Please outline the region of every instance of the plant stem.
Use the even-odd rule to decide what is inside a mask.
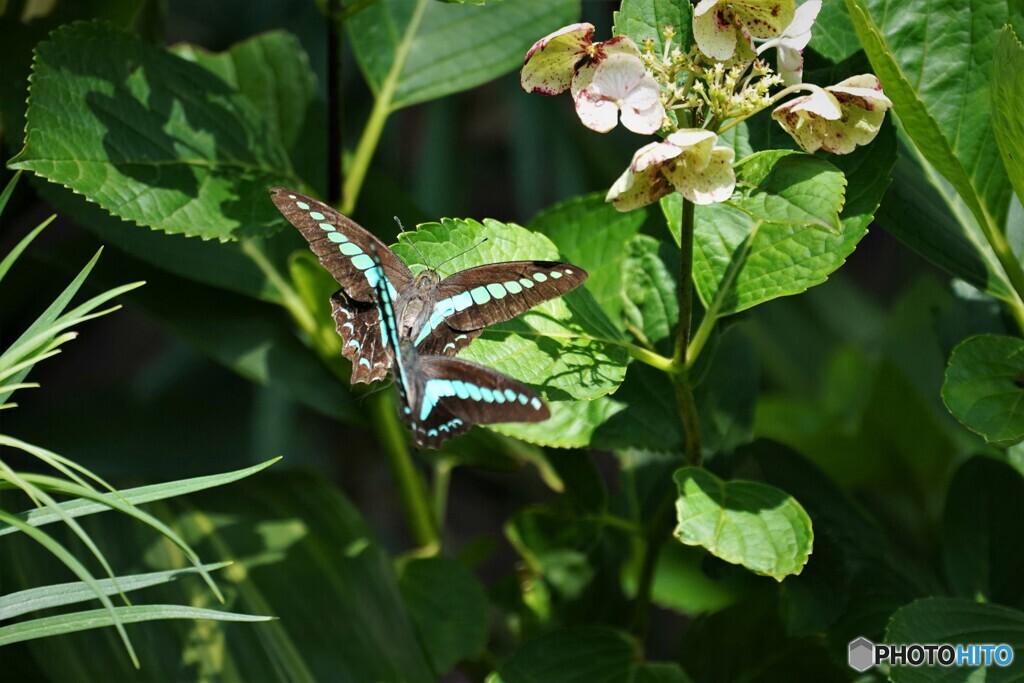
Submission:
[[[286,308],[303,331],[312,337],[316,336],[317,324],[315,317],[300,296],[291,285],[286,278],[281,275],[263,251],[261,243],[257,239],[249,238],[240,241],[241,249],[253,262],[281,294],[282,305]]]
[[[689,376],[688,361],[692,315],[692,293],[694,214],[694,205],[683,198],[680,232],[681,255],[678,288],[679,318],[673,358],[668,372],[673,383],[685,441],[684,460],[686,465],[700,465],[702,460],[699,419]],[[671,490],[662,500],[647,530],[645,547],[638,581],[633,630],[641,639],[646,633],[649,621],[649,609],[656,565],[665,537],[672,526],[676,495]]]
[[[407,522],[416,544],[428,554],[432,554],[439,550],[440,544],[424,481],[414,464],[390,392],[378,392],[366,397],[371,416],[390,468],[395,476],[400,498]]]
[[[449,487],[453,465],[451,461],[442,459],[437,461],[434,467],[433,496],[434,516],[436,529],[443,529],[445,522]]]
[[[368,120],[356,149],[348,174],[344,182],[342,194],[343,198],[341,213],[350,214],[354,209],[371,160],[381,136],[385,123],[392,110],[392,101],[414,37],[419,29],[427,4],[434,0],[417,0],[405,32],[395,52],[391,67],[378,92]]]

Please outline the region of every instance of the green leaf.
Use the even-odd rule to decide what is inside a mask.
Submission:
[[[717,317],[738,312],[780,296],[796,294],[824,281],[829,273],[840,267],[866,231],[862,228],[845,229],[838,233],[814,224],[772,222],[751,213],[741,205],[727,204],[697,207],[695,214],[694,258],[694,279],[697,291],[709,315]],[[842,177],[827,161],[808,158],[821,176],[821,191],[841,189]],[[761,176],[760,164],[738,167],[738,183],[747,182],[745,171],[752,170],[757,178]],[[788,158],[777,152],[755,154],[754,159],[780,162]]]
[[[8,594],[0,597],[0,620],[9,619],[30,612],[94,600],[96,595],[92,588],[83,582],[71,582],[60,584],[49,585]],[[106,579],[97,581],[98,586],[107,595],[121,594],[166,583],[191,574],[214,571],[230,564],[226,562],[206,564],[194,567],[122,576],[118,576],[116,580]]]
[[[622,381],[629,358],[624,338],[585,289],[581,288],[563,297],[540,305],[509,322],[491,326],[459,356],[488,366],[538,388],[555,407],[559,401],[593,399],[613,392]],[[423,224],[393,248],[416,271],[425,266],[408,242],[414,242],[428,264],[442,263],[450,254],[470,250],[444,266],[442,275],[482,264],[521,259],[557,260],[561,256],[553,243],[544,236],[514,225],[487,219],[483,221],[443,219],[440,223]],[[495,428],[499,432],[531,441],[538,427],[555,438],[549,421],[536,425],[505,424]]]
[[[171,498],[237,481],[250,476],[267,468],[280,458],[276,458],[263,463],[237,471],[121,490],[100,495],[101,499],[110,501],[119,500],[136,505]],[[112,508],[103,502],[84,499],[77,499],[60,503],[59,507],[68,517],[76,518],[108,511]],[[15,516],[33,528],[61,521],[61,516],[55,511],[45,508],[35,508]],[[19,531],[18,527],[8,524],[0,524],[0,536]]]
[[[957,472],[950,486],[943,515],[943,557],[947,577],[957,596],[976,601],[993,602],[1020,607],[1024,606],[1024,587],[1018,579],[1024,571],[1024,531],[1019,522],[1019,501],[1024,494],[1024,478],[1012,466],[989,457],[975,457],[963,464]]]
[[[360,67],[382,106],[390,111],[465,90],[489,81],[521,65],[530,46],[545,35],[575,20],[579,13],[579,0],[520,0],[476,6],[431,2],[427,0],[380,0],[364,8],[347,22],[348,33]]]
[[[483,652],[487,641],[488,611],[487,599],[482,586],[472,573],[456,561],[444,558],[410,560],[401,570],[399,587],[422,645],[438,678],[449,671],[461,660]]]
[[[877,216],[878,224],[909,247],[949,273],[964,280],[977,288],[1005,301],[1012,300],[1014,295],[1010,284],[995,254],[973,219],[958,211],[957,202],[952,203],[935,176],[935,172],[928,162],[916,156],[914,151],[903,148],[894,168],[892,188],[884,197]]]
[[[622,276],[623,288],[622,297],[625,315],[631,333],[635,336],[643,335],[643,341],[655,344],[667,340],[678,321],[677,281],[673,274],[678,268],[669,269],[667,264],[674,260],[678,261],[679,255],[666,244],[647,235],[638,235],[627,243],[623,252],[625,256]]]
[[[672,45],[685,52],[692,43],[692,7],[689,3],[676,0],[623,0],[618,11],[614,12],[613,34],[629,36],[639,47],[648,38],[654,41],[655,54],[660,55],[664,52],[663,30],[665,26],[674,26],[675,32]]]
[[[25,146],[9,166],[29,170],[54,183],[65,185],[123,219],[168,232],[223,240],[266,234],[281,225],[280,217],[266,196],[266,188],[274,185],[297,186],[285,149],[274,129],[247,98],[208,70],[150,46],[111,25],[81,22],[60,28],[36,49],[27,117]]]
[[[627,635],[607,627],[584,626],[553,631],[523,645],[499,668],[497,675],[489,679],[490,683],[618,683],[635,681],[634,677],[639,666],[637,644]]]
[[[992,127],[1002,160],[1018,198],[1024,198],[1024,121],[1020,115],[1024,107],[1024,49],[1010,25],[1001,31],[992,64]]]
[[[813,27],[810,47],[815,52],[825,57],[835,64],[845,61],[861,49],[860,43],[845,7],[842,2],[824,2]]]
[[[274,137],[289,150],[295,144],[305,122],[307,109],[317,93],[316,77],[310,66],[308,56],[301,43],[293,34],[280,30],[275,30],[255,36],[232,46],[225,52],[214,54],[192,45],[175,46],[172,50],[174,54],[203,67],[249,99],[255,108],[262,113]]]
[[[82,612],[52,616],[18,623],[0,628],[0,646],[30,640],[107,627],[116,625],[110,611],[99,609]],[[242,614],[178,605],[138,605],[136,606],[118,606],[113,609],[121,623],[136,623],[148,621],[173,619],[230,621],[239,622],[267,622],[273,617]]]
[[[845,199],[846,179],[833,165],[823,159],[800,153],[783,150],[755,153],[736,165],[737,174],[742,180],[729,203],[756,218],[771,223],[797,225],[815,225],[838,232],[841,228],[839,217]]]
[[[981,435],[987,442],[997,446],[1009,446],[1024,439],[1024,405],[1021,400],[1024,395],[1024,341],[1018,338],[995,335],[979,335],[964,340],[951,353],[942,390],[942,397],[949,411],[967,428]]]
[[[1008,644],[1018,653],[1024,648],[1024,613],[998,605],[982,604],[968,600],[932,597],[919,600],[899,609],[893,615],[885,634],[885,642],[895,644],[917,643],[986,644]],[[1020,657],[1015,657],[1013,664],[1007,667],[989,666],[980,671],[976,668],[910,667],[891,667],[890,678],[894,683],[927,683],[943,681],[984,681],[988,683],[1019,681],[1024,671],[1024,664]]]
[[[929,162],[950,182],[979,222],[997,230],[1005,219],[1011,188],[994,140],[994,124],[988,94],[998,30],[1009,18],[1007,3],[936,5],[926,0],[908,0],[897,14],[889,11],[887,0],[846,0],[847,9],[876,75],[880,78],[906,133]],[[904,21],[907,16],[915,16],[914,22]]]
[[[626,272],[629,255],[626,245],[639,231],[645,219],[645,211],[620,212],[604,200],[604,193],[591,193],[556,205],[537,214],[526,227],[551,239],[564,259],[585,269],[589,276],[585,286],[610,319],[618,325],[621,319],[623,303],[622,298],[623,289],[629,286],[630,280]]]
[[[814,542],[810,517],[795,499],[773,486],[753,481],[724,481],[702,468],[686,467],[676,472],[674,479],[680,492],[676,503],[678,524],[674,535],[684,544],[702,546],[714,555],[730,563],[742,565],[754,573],[770,576],[780,581],[788,575],[799,574],[808,560]]]

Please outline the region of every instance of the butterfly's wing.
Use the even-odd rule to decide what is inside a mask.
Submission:
[[[394,359],[384,342],[376,302],[375,287],[379,279],[378,270],[374,268],[374,253],[379,261],[393,298],[412,283],[412,274],[408,268],[380,239],[328,205],[293,190],[272,188],[272,199],[279,210],[301,233],[320,262],[343,288],[331,300],[333,314],[343,345],[343,355],[353,363],[351,383],[368,382],[383,378]]]
[[[417,443],[422,446],[436,447],[452,436],[466,432],[472,424],[486,424],[506,422],[536,422],[548,419],[551,413],[537,393],[517,380],[478,364],[456,358],[437,356],[419,356],[416,398],[405,417],[413,431]]]
[[[384,379],[394,360],[394,353],[380,331],[380,318],[376,304],[361,302],[347,297],[342,290],[331,296],[332,314],[335,320],[337,332],[342,338],[342,355],[351,361],[352,367],[350,378],[351,384],[366,383]]]
[[[485,265],[458,272],[444,279],[437,285],[434,309],[415,341],[420,352],[425,355],[453,355],[479,335],[486,326],[508,320],[543,302],[565,294],[582,284],[588,277],[585,271],[571,264],[546,261],[516,261]]]

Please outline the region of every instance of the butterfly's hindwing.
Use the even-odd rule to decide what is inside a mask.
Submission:
[[[583,283],[587,278],[587,273],[578,267],[565,263],[541,261],[515,261],[480,266],[458,272],[441,281],[437,286],[433,310],[415,340],[420,350],[425,350],[421,345],[433,335],[448,336],[440,348],[435,343],[430,349],[448,355],[455,354],[461,346],[447,347],[460,334],[480,330],[489,325],[506,321],[545,301],[561,296]],[[443,330],[445,325],[455,334],[446,335]]]
[[[396,297],[395,289],[402,290],[412,282],[412,275],[407,266],[377,237],[331,207],[303,194],[283,188],[272,188],[272,199],[279,210],[302,234],[321,263],[337,281],[348,298],[373,303],[376,276],[371,253],[376,252]]]
[[[467,346],[482,333],[482,329],[463,331],[453,329],[446,324],[441,324],[419,344],[417,350],[422,355],[440,355],[453,356]]]
[[[383,337],[380,317],[377,305],[349,299],[340,290],[331,297],[332,312],[338,333],[342,340],[342,355],[352,363],[350,382],[354,384],[362,382],[367,383],[384,379],[394,360],[393,352]]]

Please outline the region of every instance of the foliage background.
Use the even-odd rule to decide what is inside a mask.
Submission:
[[[93,324],[58,360],[35,371],[47,393],[21,396],[18,415],[0,414],[5,430],[70,455],[123,486],[229,470],[283,455],[287,458],[253,483],[157,508],[175,522],[208,560],[239,559],[229,597],[238,611],[272,613],[282,618],[270,626],[188,623],[138,625],[142,672],[131,672],[113,636],[100,631],[16,646],[3,651],[14,677],[101,678],[112,670],[138,681],[223,675],[251,680],[273,671],[276,678],[325,680],[340,671],[355,681],[368,674],[414,681],[467,659],[451,680],[478,679],[515,649],[515,634],[532,636],[572,622],[607,622],[622,625],[634,572],[617,564],[632,551],[627,537],[612,534],[585,549],[594,579],[574,587],[571,565],[566,580],[547,576],[554,597],[529,593],[516,584],[522,549],[507,541],[504,524],[526,506],[570,497],[551,490],[550,480],[574,473],[566,458],[592,458],[617,506],[627,478],[671,471],[638,450],[549,452],[486,441],[476,467],[460,467],[451,476],[445,543],[448,557],[391,578],[391,557],[411,546],[384,453],[357,416],[362,399],[331,393],[309,395],[302,384],[262,388],[223,366],[226,358],[244,372],[251,347],[240,342],[280,333],[280,320],[261,302],[189,281],[130,255],[138,245],[120,242],[94,206],[41,181],[21,184],[0,235],[0,253],[49,212],[51,203],[61,215],[32,253],[32,268],[21,268],[5,282],[0,321],[19,331],[97,243],[112,243],[96,271],[97,285],[144,279],[149,283],[124,310]],[[1006,332],[1008,320],[993,303],[917,256],[888,232],[874,225],[840,271],[804,295],[778,299],[738,317],[718,352],[734,360],[728,386],[741,387],[746,402],[725,407],[716,416],[738,444],[762,437],[756,459],[741,448],[722,468],[782,482],[814,515],[839,520],[832,527],[816,527],[815,561],[805,575],[780,585],[673,544],[666,552],[655,584],[655,609],[645,656],[680,662],[694,680],[848,680],[842,640],[884,625],[889,614],[916,596],[973,596],[956,565],[977,554],[968,545],[975,536],[959,527],[982,497],[991,507],[986,520],[997,527],[1017,513],[998,508],[1019,492],[1019,455],[987,458],[955,471],[972,454],[997,454],[956,422],[941,403],[940,391],[947,358],[958,341],[977,332]],[[602,136],[579,127],[568,100],[525,96],[514,71],[484,86],[411,107],[389,116],[354,216],[362,224],[393,236],[392,215],[408,225],[453,216],[528,224],[542,208],[608,186],[627,163],[636,139],[621,131]],[[325,155],[327,34],[320,10],[311,2],[59,2],[54,14],[27,30],[17,22],[17,2],[1,18],[3,144],[7,159],[21,147],[25,70],[31,49],[48,30],[71,19],[103,16],[158,44],[186,42],[216,53],[266,30],[284,29],[297,37],[317,78],[313,99],[290,153],[297,172],[322,194],[327,193],[328,160]],[[174,554],[162,544],[147,545],[117,522],[94,530],[122,566],[145,566]],[[424,622],[466,634],[447,650],[443,643],[424,646],[420,620],[431,590],[465,599],[461,627],[441,613]],[[354,137],[374,101],[349,51],[343,55],[345,130]],[[3,591],[47,575],[52,569],[28,547],[4,549]],[[897,231],[909,218],[901,171],[878,215],[880,225]],[[583,2],[582,16],[610,36],[613,2]],[[633,644],[605,631],[591,634],[599,652],[628,652]],[[871,549],[855,580],[842,551],[858,543]],[[180,599],[202,605],[206,595],[198,582],[170,588]],[[997,602],[1020,607],[1022,594],[1008,577]],[[650,211],[642,231],[664,239],[664,222]],[[489,655],[475,640],[489,621]],[[832,68],[821,56],[811,55],[808,70]],[[282,253],[303,246],[281,234]],[[843,44],[819,45],[823,53],[844,53]],[[846,49],[855,65],[867,70],[866,58]],[[998,527],[1012,539],[1021,529]]]

